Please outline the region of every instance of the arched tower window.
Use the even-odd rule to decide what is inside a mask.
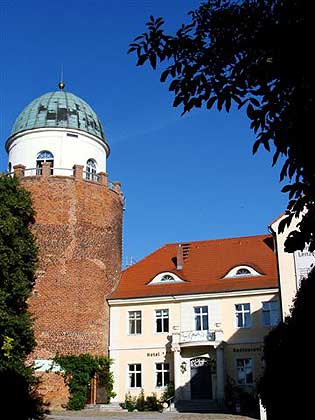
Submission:
[[[96,163],[94,159],[88,159],[86,165],[86,179],[89,180],[96,181],[97,179],[96,171],[97,171],[96,167]]]
[[[53,174],[54,158],[53,154],[51,152],[47,151],[42,151],[38,153],[36,161],[36,173],[37,175],[41,175],[42,171],[42,164],[45,162],[50,163],[51,169],[51,175]]]

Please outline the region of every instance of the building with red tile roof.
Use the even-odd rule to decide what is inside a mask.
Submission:
[[[207,405],[215,403],[222,404],[225,398],[225,387],[229,377],[245,390],[252,392],[262,369],[262,359],[263,338],[273,326],[277,324],[280,317],[279,306],[277,264],[272,235],[257,235],[244,237],[169,244],[163,246],[146,257],[123,271],[120,283],[109,299],[110,311],[110,356],[114,361],[115,392],[117,401],[122,401],[127,392],[136,397],[142,388],[146,395],[154,392],[160,395],[170,381],[174,383],[176,391],[176,404],[196,402]]]

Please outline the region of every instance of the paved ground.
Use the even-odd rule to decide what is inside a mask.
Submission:
[[[254,420],[250,418],[242,416],[226,414],[210,414],[174,413],[136,412],[104,412],[88,410],[84,410],[77,412],[70,412],[54,413],[51,415],[47,416],[47,420],[74,420],[74,418],[78,418],[81,420],[99,420],[103,419],[108,420],[179,420],[206,420],[204,419],[213,420]]]

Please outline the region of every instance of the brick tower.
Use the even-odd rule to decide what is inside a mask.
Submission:
[[[80,98],[63,90],[64,84],[59,91],[47,93],[31,102],[18,117],[6,145],[9,158],[9,170],[20,178],[22,186],[31,192],[36,219],[33,229],[39,249],[39,258],[36,283],[29,304],[30,310],[34,317],[34,325],[37,344],[33,357],[37,371],[43,378],[42,392],[53,408],[61,407],[67,400],[67,391],[60,376],[55,373],[46,373],[55,354],[76,354],[89,353],[93,355],[108,355],[109,313],[106,299],[119,282],[121,269],[121,255],[123,199],[118,182],[112,184],[107,180],[106,165],[109,150],[100,121],[90,106]]]

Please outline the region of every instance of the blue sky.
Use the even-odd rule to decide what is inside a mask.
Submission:
[[[167,0],[123,0],[76,0],[45,2],[34,0],[0,0],[1,55],[0,84],[0,133],[1,139],[0,170],[6,170],[7,157],[3,145],[19,112],[33,99],[51,90],[56,90],[62,64],[67,90],[83,98],[94,108],[102,122],[111,150],[107,165],[110,179],[121,181],[126,200],[123,239],[124,265],[130,257],[137,261],[165,243],[250,235],[266,233],[268,224],[286,208],[287,198],[281,191],[279,180],[279,166],[271,168],[271,154],[261,150],[254,158],[251,152],[254,139],[244,112],[233,110],[228,114],[214,110],[196,110],[182,118],[180,109],[172,108],[172,96],[165,85],[159,82],[159,72],[143,67],[137,68],[135,56],[127,55],[128,44],[145,29],[145,23],[151,14],[164,17],[171,32],[187,17],[186,13],[198,5],[199,1]]]

